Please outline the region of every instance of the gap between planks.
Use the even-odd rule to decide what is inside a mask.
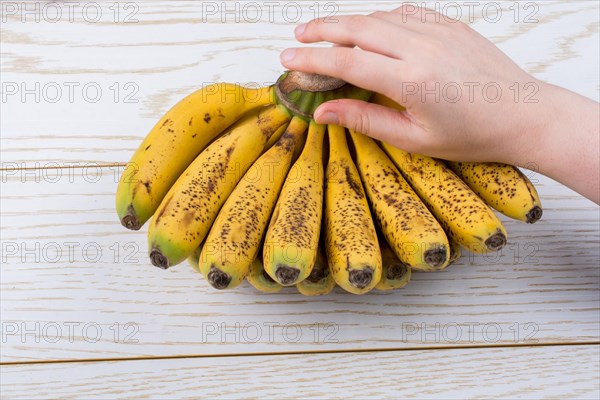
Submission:
[[[352,349],[328,350],[291,351],[269,352],[232,353],[222,354],[196,354],[164,356],[123,357],[107,358],[90,358],[63,360],[44,360],[26,361],[0,362],[0,366],[36,365],[41,364],[93,363],[100,362],[135,361],[165,360],[180,359],[222,358],[241,357],[266,357],[277,356],[300,355],[336,354],[359,353],[378,353],[420,351],[455,350],[487,349],[504,348],[532,348],[547,347],[570,346],[596,346],[600,345],[600,341],[589,341],[585,342],[553,342],[522,344],[487,344],[477,345],[455,346],[450,345],[444,346],[431,346],[408,348],[374,348]]]

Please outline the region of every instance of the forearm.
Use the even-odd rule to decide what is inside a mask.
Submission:
[[[529,111],[526,115],[524,126],[528,126],[534,131],[519,143],[519,148],[513,150],[513,156],[508,155],[506,161],[515,164],[535,168],[540,173],[560,182],[597,203],[600,203],[600,105],[596,102],[557,86],[541,83],[540,102],[537,106],[528,107]]]

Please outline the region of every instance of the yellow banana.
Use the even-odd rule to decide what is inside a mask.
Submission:
[[[266,146],[265,144],[265,149],[270,149],[281,137],[285,132],[289,124],[285,122],[285,124],[278,128],[268,140]]]
[[[379,93],[373,93],[369,101],[372,103],[388,107],[396,110],[401,112],[406,110],[404,107],[397,103],[393,100]]]
[[[289,172],[276,204],[265,238],[263,254],[264,267],[266,272],[276,281],[285,286],[290,286],[304,280],[310,274],[316,259],[321,225],[323,190],[323,142],[325,127],[311,121],[309,126],[308,135],[303,151]]]
[[[449,235],[461,245],[474,253],[482,253],[499,250],[506,244],[507,236],[506,231],[498,218],[490,208],[455,174],[441,161],[430,157],[409,153],[385,143],[381,143],[384,149],[423,201],[437,218]]]
[[[148,237],[150,256],[153,265],[164,269],[177,264],[193,253],[204,239],[217,215],[219,210],[244,173],[261,154],[269,138],[280,126],[289,121],[290,117],[289,112],[282,106],[268,106],[240,121],[203,151],[179,178],[171,188],[160,205],[149,227]]]
[[[247,277],[248,282],[256,289],[261,292],[266,293],[274,293],[278,292],[282,289],[282,285],[274,281],[265,271],[263,267],[262,258],[262,254],[259,254],[257,258],[253,260],[250,271]]]
[[[200,270],[211,285],[218,289],[233,288],[240,284],[249,272],[252,262],[257,256],[263,236],[276,203],[280,191],[291,165],[295,147],[306,131],[308,123],[299,117],[294,117],[281,138],[253,164],[232,192],[221,209],[206,238],[206,243],[199,259]]]
[[[389,158],[372,138],[350,130],[354,144],[357,166],[376,217],[387,241],[402,262],[415,269],[428,271],[443,269],[448,265],[449,255],[449,243],[443,228],[423,203],[411,187],[405,180]]]
[[[411,276],[411,268],[409,267],[398,258],[384,238],[380,238],[379,242],[382,256],[383,269],[380,281],[376,284],[376,289],[384,291],[401,288],[405,286],[409,283]]]
[[[199,266],[198,263],[199,257],[202,250],[203,244],[202,244],[190,255],[188,256],[187,260],[188,262],[196,272],[200,272]]]
[[[335,286],[335,282],[329,268],[328,263],[321,245],[318,247],[317,258],[309,276],[304,280],[296,284],[297,291],[306,296],[315,296],[324,295],[330,293]]]
[[[376,231],[367,200],[357,169],[353,162],[347,145],[345,128],[329,124],[328,129],[330,150],[327,168],[327,177],[325,195],[325,221],[326,253],[331,272],[336,283],[346,291],[356,294],[363,294],[374,288],[381,278],[382,262]]]
[[[540,199],[535,188],[527,177],[517,168],[508,164],[494,163],[447,162],[451,169],[478,195],[489,205],[498,211],[511,218],[532,224],[538,221],[542,216],[542,208]]]
[[[460,244],[459,244],[454,240],[450,240],[450,256],[449,265],[454,263],[460,259],[462,251],[461,248]]]
[[[272,88],[249,89],[235,84],[222,83],[207,86],[187,96],[170,109],[155,125],[131,158],[119,182],[116,197],[116,207],[118,216],[124,226],[129,229],[138,230],[153,215],[169,189],[188,166],[213,139],[247,112],[273,102]]]

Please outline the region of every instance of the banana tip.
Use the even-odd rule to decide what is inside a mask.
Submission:
[[[141,228],[142,224],[140,224],[136,217],[130,214],[126,214],[121,220],[121,224],[126,228],[130,230],[138,230]]]
[[[386,277],[388,280],[398,280],[402,278],[407,272],[407,266],[401,263],[395,263],[391,265],[390,265],[387,270]]]
[[[501,232],[499,232],[489,237],[485,242],[486,247],[491,251],[497,251],[504,247],[506,243],[507,239],[505,234]]]
[[[430,267],[434,268],[438,268],[446,264],[447,258],[447,249],[444,247],[437,248],[431,249],[425,251],[424,256],[425,261]]]
[[[541,219],[543,213],[542,208],[538,206],[534,206],[527,214],[526,217],[526,221],[528,224],[532,224],[536,222]]]
[[[293,285],[297,280],[300,274],[300,269],[296,268],[281,264],[277,266],[275,273],[276,278],[279,283],[286,286]]]
[[[322,280],[328,276],[328,271],[326,266],[316,265],[315,265],[306,279],[310,282],[315,284],[320,282]]]
[[[153,265],[159,268],[164,269],[168,269],[170,265],[168,260],[166,256],[165,257],[159,249],[152,249],[150,253],[150,259]]]
[[[360,270],[351,270],[349,273],[349,283],[358,289],[364,289],[372,283],[374,272],[371,267],[368,267]]]
[[[222,290],[227,288],[231,282],[232,278],[231,276],[217,268],[216,268],[214,264],[211,267],[207,277],[208,282],[216,289]]]

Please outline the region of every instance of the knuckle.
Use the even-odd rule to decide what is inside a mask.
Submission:
[[[352,15],[347,17],[347,24],[348,28],[353,30],[362,26],[364,26],[367,17],[360,15]]]
[[[358,132],[363,134],[368,135],[371,133],[371,127],[369,115],[366,113],[357,113],[353,122],[353,129]]]

